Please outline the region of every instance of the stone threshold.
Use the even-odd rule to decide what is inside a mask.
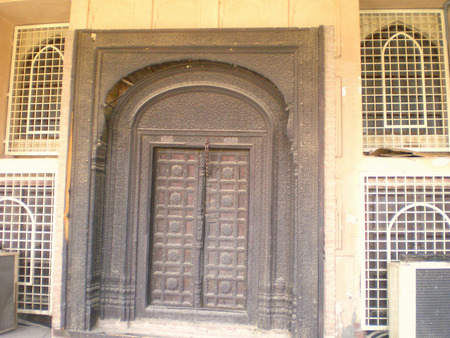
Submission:
[[[268,331],[259,329],[254,326],[238,324],[224,324],[197,322],[193,322],[170,320],[139,320],[127,323],[127,322],[111,320],[101,320],[93,330],[85,332],[53,331],[54,337],[109,337],[114,338],[121,337],[132,338],[136,337],[161,338],[169,337],[186,338],[202,338],[255,337],[280,338],[291,337],[291,333],[286,330],[274,330]]]

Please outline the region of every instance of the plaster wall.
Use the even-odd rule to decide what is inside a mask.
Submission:
[[[187,1],[173,0],[155,0],[151,1],[137,0],[126,2],[116,0],[112,1],[96,0],[73,0],[71,11],[71,28],[76,29],[86,28],[91,29],[128,29],[149,28],[160,29],[169,28],[173,29],[188,28],[217,28],[268,27],[308,27],[322,25],[336,25],[340,20],[336,13],[342,9],[341,3],[351,3],[358,5],[357,0],[347,1],[337,0],[329,1],[321,0],[312,2],[304,0],[249,0],[245,1],[233,0],[191,0]]]
[[[421,0],[398,0],[394,1],[388,0],[360,0],[361,9],[420,9],[442,9],[446,1],[444,0],[429,0],[425,1]]]
[[[14,30],[14,25],[12,24],[5,18],[0,15],[0,25],[1,29],[0,40],[0,50],[2,51],[0,54],[0,79],[7,79],[7,81],[0,81],[0,158],[4,156],[4,144],[6,129],[7,101],[7,97],[9,85],[11,59],[12,45]]]
[[[15,1],[7,0],[0,0],[0,15],[6,18],[12,25],[26,25],[50,23],[61,23],[68,22],[70,13],[70,0],[13,0]]]
[[[363,242],[363,224],[360,174],[364,172],[391,173],[397,172],[414,174],[421,173],[447,174],[450,162],[447,158],[384,159],[363,156],[362,151],[360,60],[359,41],[359,0],[349,0],[180,0],[71,0],[70,23],[71,35],[75,29],[156,29],[272,27],[309,27],[322,25],[334,27],[326,30],[326,47],[325,88],[326,92],[325,153],[325,273],[324,336],[329,337],[353,337],[359,329],[361,309],[360,282]],[[60,172],[58,186],[57,224],[55,236],[55,272],[60,282],[63,277],[62,270],[64,234],[63,222],[65,186],[65,173],[70,123],[70,103],[72,39],[67,38],[61,129]],[[9,78],[10,51],[14,24],[3,18],[12,18],[12,11],[5,12],[0,1],[0,50],[0,75],[2,79]],[[443,0],[384,1],[384,8],[404,8],[413,6],[417,8],[442,8]],[[62,291],[60,283],[55,283],[54,290],[53,324],[55,328],[62,328],[60,296]],[[0,85],[0,141],[3,141],[6,106],[7,81],[1,80]],[[380,8],[380,1],[362,0],[361,7],[365,9]],[[21,16],[20,24],[33,23],[36,18]],[[22,5],[31,1],[15,1],[15,6]],[[65,4],[66,14],[69,1],[58,1]],[[58,22],[55,18],[45,22]],[[1,147],[0,156],[4,153]]]

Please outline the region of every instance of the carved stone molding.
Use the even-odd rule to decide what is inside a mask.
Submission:
[[[222,316],[220,311],[198,311],[194,308],[185,310],[198,319],[253,324],[265,329],[290,329],[295,336],[314,337],[319,331],[319,280],[320,174],[322,163],[319,141],[323,131],[319,129],[320,65],[320,29],[239,29],[232,30],[130,31],[78,31],[76,36],[73,147],[73,159],[70,205],[70,230],[67,254],[66,303],[66,331],[70,332],[91,330],[98,317],[131,321],[138,318],[181,318],[176,310],[150,306],[148,300],[148,282],[152,251],[149,228],[152,214],[154,154],[161,147],[201,150],[207,138],[212,149],[244,150],[249,152],[250,189],[249,196],[248,283],[245,309]],[[218,200],[223,208],[234,209],[239,202],[228,192]],[[174,191],[168,198],[170,208],[183,206],[183,194]],[[184,178],[183,166],[174,164],[168,172],[173,179]],[[233,266],[233,255],[222,253],[218,262],[223,266]],[[234,179],[233,167],[223,166],[220,175],[226,180]],[[179,234],[181,225],[171,220],[167,225],[169,233]],[[224,223],[220,236],[233,236],[233,227]],[[232,284],[221,283],[218,293],[230,295]],[[165,283],[169,291],[178,288],[178,280],[168,278]],[[168,250],[168,262],[178,261],[178,252]]]

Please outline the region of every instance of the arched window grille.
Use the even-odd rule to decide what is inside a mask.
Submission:
[[[400,254],[445,254],[450,253],[450,219],[444,212],[433,204],[417,202],[409,204],[401,209],[393,216],[388,225],[387,232],[387,262],[400,261]]]
[[[57,136],[59,129],[59,122],[62,82],[63,52],[53,45],[48,45],[38,51],[31,62],[30,71],[30,81],[27,108],[27,133],[38,134],[45,134]]]
[[[449,139],[447,105],[447,88],[446,53],[441,13],[434,12],[420,13],[381,12],[363,11],[361,15],[361,57],[362,79],[363,121],[364,149],[367,152],[381,147],[429,150],[445,150],[450,146]]]
[[[424,126],[426,113],[425,80],[424,58],[422,46],[411,36],[403,32],[399,32],[390,37],[383,46],[381,55],[383,96],[384,122],[385,128],[389,127],[408,128],[414,126]]]
[[[58,147],[60,114],[65,35],[67,25],[52,25],[50,26],[34,26],[20,27],[16,29],[15,49],[11,83],[11,91],[9,101],[9,112],[7,146],[7,153],[22,154],[56,153]]]
[[[366,330],[383,330],[388,329],[387,263],[393,261],[398,261],[401,254],[450,254],[450,177],[436,176],[364,176],[365,217],[365,230],[363,276],[363,296],[364,304],[363,323]]]
[[[0,244],[5,251],[19,252],[18,291],[17,305],[19,313],[51,315],[52,256],[55,191],[55,167],[47,168],[45,172],[12,172],[1,168],[0,173]]]

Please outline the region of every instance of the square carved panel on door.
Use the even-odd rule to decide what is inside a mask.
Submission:
[[[211,150],[207,152],[195,149],[157,148],[155,153],[152,201],[154,210],[151,227],[151,266],[149,292],[149,305],[228,309],[246,309],[247,275],[248,208],[248,150]]]
[[[201,255],[195,240],[195,224],[199,221],[198,198],[198,180],[199,152],[187,151],[172,149],[157,149],[156,154],[154,192],[154,213],[152,229],[152,267],[150,288],[151,298],[150,303],[156,305],[194,306],[195,298],[195,277],[198,273],[198,263]]]

